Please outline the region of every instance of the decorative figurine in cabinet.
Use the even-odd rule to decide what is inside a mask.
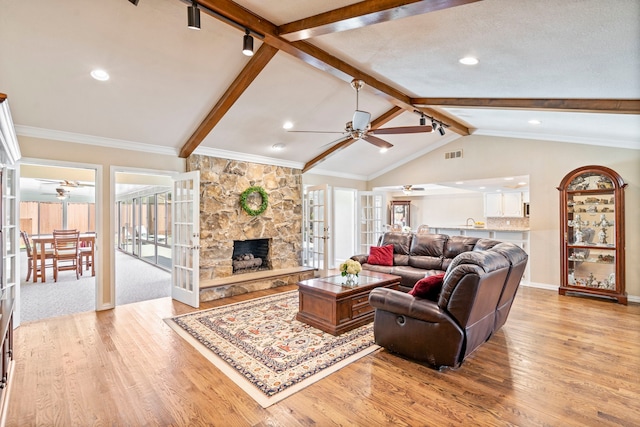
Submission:
[[[578,293],[610,298],[627,305],[627,295],[625,291],[625,267],[624,190],[627,185],[614,170],[602,166],[585,166],[574,170],[565,176],[558,188],[560,192],[561,266],[561,283],[559,294]]]

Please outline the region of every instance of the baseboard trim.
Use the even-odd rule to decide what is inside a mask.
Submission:
[[[520,286],[524,286],[549,290],[556,291],[560,288],[558,285],[554,285],[543,283],[531,282],[527,282],[523,281]],[[628,301],[635,303],[640,303],[640,296],[634,295],[627,295]]]

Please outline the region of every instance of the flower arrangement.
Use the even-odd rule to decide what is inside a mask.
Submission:
[[[357,276],[362,270],[361,264],[359,262],[352,259],[348,259],[341,264],[339,268],[342,276],[346,276],[350,274]]]

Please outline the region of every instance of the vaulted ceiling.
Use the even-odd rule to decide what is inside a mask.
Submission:
[[[469,134],[542,139],[640,149],[640,4],[636,0],[528,1],[498,0],[369,1],[255,0],[228,1],[200,0],[201,30],[187,29],[187,2],[179,0],[139,0],[137,7],[125,0],[91,2],[71,0],[0,1],[0,91],[8,94],[19,134],[168,153],[186,157],[192,152],[292,166],[321,173],[347,173],[369,179],[406,161]],[[359,95],[358,108],[372,113],[372,127],[418,126],[420,110],[448,125],[444,137],[439,132],[380,136],[394,146],[384,154],[366,141],[349,139],[332,144],[341,134],[287,132],[281,127],[286,120],[294,123],[293,130],[342,131],[356,108],[356,94],[349,82],[356,77],[366,83]],[[240,52],[245,28],[253,34],[255,55],[249,59]],[[93,68],[103,68],[111,74],[110,81],[97,82],[88,75]],[[477,66],[463,65],[457,61],[466,55],[479,58]],[[276,143],[285,146],[280,151],[272,150]]]

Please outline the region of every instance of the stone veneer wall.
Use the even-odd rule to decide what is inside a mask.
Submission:
[[[232,265],[233,241],[262,238],[271,238],[270,258],[273,270],[301,266],[302,222],[302,179],[301,170],[291,168],[238,161],[200,155],[191,155],[187,160],[187,171],[200,170],[200,280],[221,278],[231,276],[233,271]],[[268,195],[268,207],[265,212],[257,216],[251,216],[242,210],[239,201],[242,192],[254,185],[263,187]],[[250,206],[257,208],[261,201],[259,195],[254,195],[254,200],[249,200]]]

